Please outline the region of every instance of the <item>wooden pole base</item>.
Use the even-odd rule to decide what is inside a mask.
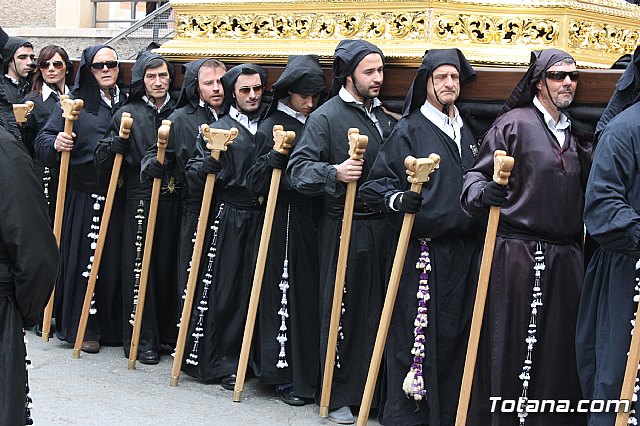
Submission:
[[[176,387],[178,386],[179,378],[178,376],[172,376],[170,382],[170,386],[172,387]]]
[[[320,417],[325,418],[327,418],[329,413],[329,407],[320,407],[320,414],[319,412]]]
[[[234,390],[233,398],[233,402],[241,402],[242,392],[242,390]]]
[[[128,369],[131,370],[135,370],[135,368],[136,360],[134,359],[128,361]]]
[[[80,357],[80,350],[78,349],[74,349],[72,356],[73,359],[79,359]]]

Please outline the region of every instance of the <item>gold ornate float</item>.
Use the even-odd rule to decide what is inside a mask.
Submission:
[[[426,48],[459,47],[474,64],[509,66],[527,64],[532,49],[558,47],[572,54],[581,67],[607,68],[623,54],[632,52],[640,38],[640,8],[621,0],[432,0],[424,1],[380,0],[368,1],[346,0],[235,0],[171,0],[176,18],[176,36],[157,51],[170,59],[182,61],[211,56],[234,62],[247,61],[266,64],[284,64],[288,55],[316,53],[328,64],[338,41],[345,38],[364,38],[382,47],[390,65],[417,66]]]

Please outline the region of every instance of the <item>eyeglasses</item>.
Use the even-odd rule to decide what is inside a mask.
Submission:
[[[52,62],[48,61],[45,61],[38,64],[40,69],[48,69],[52,64],[54,68],[59,70],[63,68],[65,64],[64,63],[63,61],[57,60]]]
[[[90,65],[92,69],[97,70],[102,70],[105,66],[109,69],[117,68],[118,64],[118,60],[113,60],[115,61],[97,62],[93,63]]]
[[[573,81],[577,81],[579,77],[579,71],[545,71],[546,78],[551,80],[558,81],[564,81],[568,77]]]
[[[263,86],[261,85],[255,85],[257,86],[247,87],[242,87],[238,88],[238,91],[243,95],[249,95],[252,89],[256,94],[260,94],[263,90]]]

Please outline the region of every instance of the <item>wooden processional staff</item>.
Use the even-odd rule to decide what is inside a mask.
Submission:
[[[320,417],[327,417],[329,412],[329,406],[335,361],[337,341],[346,273],[349,247],[350,243],[352,222],[357,185],[357,181],[347,183],[339,248],[335,280],[331,315],[323,378],[320,408]],[[351,159],[359,160],[363,158],[368,139],[367,135],[360,135],[359,129],[355,128],[348,129],[349,155]]]
[[[157,214],[162,178],[154,178],[152,188],[148,213],[140,280],[137,297],[134,293],[134,320],[130,348],[128,364],[128,369],[135,369],[138,347],[142,324],[148,279],[151,260]],[[162,125],[158,128],[157,149],[157,160],[160,164],[164,164],[166,148],[172,122],[168,120],[162,120]]]
[[[271,179],[258,253],[248,311],[239,361],[233,397],[233,402],[240,402],[243,390],[248,361],[260,297],[263,277],[269,245],[275,210],[282,173],[282,169],[273,169]],[[288,155],[292,143],[296,136],[294,131],[285,131],[282,125],[274,125],[273,129],[274,149],[283,154]]]
[[[53,232],[60,249],[62,224],[64,211],[69,163],[71,151],[62,151],[61,155],[59,177],[57,193]],[[62,115],[65,119],[64,132],[71,137],[73,132],[73,122],[77,120],[81,110],[84,105],[82,99],[70,99],[68,95],[62,95],[60,98],[61,107],[63,112]],[[55,291],[55,287],[52,291],[49,301],[45,308],[44,313],[42,332],[42,340],[48,343],[52,316]]]
[[[182,313],[171,376],[170,385],[174,387],[178,385],[186,341],[196,285],[199,274],[202,251],[207,228],[209,215],[213,194],[216,175],[207,174],[198,222],[193,252]],[[204,139],[207,143],[207,147],[211,152],[211,156],[216,159],[220,159],[220,151],[227,151],[227,146],[238,136],[238,131],[235,127],[229,130],[217,129],[212,129],[204,123],[200,129]]]
[[[629,406],[625,407],[622,403],[616,417],[615,426],[627,426],[629,419],[630,411],[634,402],[633,398],[636,379],[638,374],[640,359],[640,301],[637,307],[628,356],[620,396],[620,401],[629,401]]]
[[[501,207],[493,206],[490,209],[477,288],[468,345],[467,350],[456,419],[456,426],[465,426],[466,422],[475,366],[480,335],[493,257]],[[493,179],[496,183],[506,186],[514,164],[514,158],[506,155],[506,151],[496,150],[494,154],[494,172]]]
[[[402,271],[415,218],[415,213],[405,213],[390,277],[372,356],[359,413],[357,425],[363,426],[367,423],[377,379],[392,316]],[[412,184],[410,190],[419,194],[422,190],[422,185],[429,180],[430,174],[439,167],[440,157],[436,154],[432,154],[427,158],[417,159],[411,156],[406,157],[404,162],[408,176],[407,180]]]
[[[33,101],[27,101],[22,104],[13,104],[13,111],[17,124],[22,125],[27,121],[27,117],[33,109],[34,105]]]
[[[113,204],[117,190],[117,185],[123,159],[122,153],[116,153],[115,155],[103,212],[100,222],[97,241],[89,276],[75,342],[73,354],[73,359],[79,359],[89,317],[91,304],[94,293],[104,247],[108,230]],[[123,140],[128,140],[133,121],[131,114],[127,112],[123,112],[119,132],[119,137]]]

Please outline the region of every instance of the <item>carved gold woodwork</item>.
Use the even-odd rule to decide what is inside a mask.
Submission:
[[[427,48],[459,47],[474,64],[515,65],[528,63],[531,50],[558,47],[572,54],[583,67],[607,68],[623,54],[632,52],[639,40],[640,7],[618,0],[589,0],[579,1],[557,0],[494,0],[489,2],[478,0],[430,0],[426,1],[288,0],[212,0],[200,1],[172,0],[172,5],[176,13],[176,36],[157,51],[171,59],[188,60],[210,55],[235,62],[246,61],[275,64],[285,62],[288,55],[314,53],[320,55],[323,62],[329,64],[337,42],[346,38],[364,38],[381,47],[391,65],[417,65]]]

